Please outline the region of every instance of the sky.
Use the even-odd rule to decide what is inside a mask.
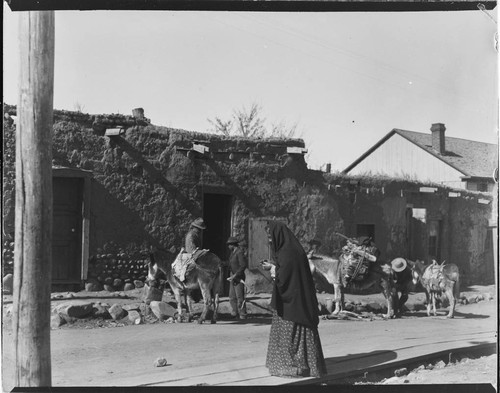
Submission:
[[[297,124],[297,136],[304,139],[308,152],[306,159],[311,169],[324,169],[326,163],[331,163],[333,171],[343,170],[393,128],[429,133],[432,123],[445,123],[447,136],[498,144],[498,55],[495,49],[497,7],[491,11],[405,12],[299,12],[295,13],[170,11],[56,11],[54,109],[79,110],[91,114],[114,113],[130,114],[133,108],[142,107],[153,124],[200,132],[210,132],[211,125],[208,120],[217,117],[227,120],[235,109],[248,108],[254,103],[260,106],[268,124],[283,122],[290,126]],[[18,14],[11,12],[4,2],[4,102],[16,105],[18,94]]]

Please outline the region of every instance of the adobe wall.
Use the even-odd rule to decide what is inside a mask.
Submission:
[[[466,282],[491,283],[493,267],[485,263],[484,244],[491,205],[479,205],[477,194],[464,192],[460,198],[449,198],[444,187],[433,195],[418,193],[419,184],[388,179],[360,178],[329,174],[308,170],[303,156],[286,156],[286,146],[304,147],[303,140],[255,140],[189,132],[146,124],[136,125],[133,118],[121,115],[95,116],[63,111],[55,111],[53,150],[54,165],[82,168],[93,171],[90,228],[90,248],[91,262],[95,262],[98,255],[126,255],[141,261],[139,251],[151,246],[163,249],[167,262],[172,261],[182,245],[184,236],[192,220],[203,215],[203,193],[209,191],[233,194],[232,234],[248,240],[249,218],[274,216],[286,219],[305,247],[310,239],[317,238],[323,243],[320,251],[331,255],[342,246],[343,240],[335,232],[355,237],[357,224],[373,224],[376,228],[376,241],[384,259],[389,261],[398,256],[408,257],[407,224],[407,209],[409,205],[427,207],[430,214],[439,215],[443,222],[443,258],[459,265]],[[14,183],[14,128],[4,123],[4,235],[4,255],[11,257],[13,225]],[[257,272],[250,272],[247,282],[254,291],[270,290],[270,284]],[[118,138],[104,137],[103,124],[110,126],[125,125],[126,133]],[[190,151],[194,141],[209,146],[209,153],[203,156]],[[10,264],[3,265],[7,272]]]

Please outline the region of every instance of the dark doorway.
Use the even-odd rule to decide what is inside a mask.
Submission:
[[[203,233],[203,248],[209,249],[223,260],[227,259],[228,250],[226,246],[227,239],[231,234],[231,223],[232,201],[232,196],[225,194],[211,194],[205,193],[203,201],[203,218],[208,228]]]
[[[374,242],[375,240],[375,225],[373,224],[357,224],[356,233],[356,237],[366,237],[371,238]]]
[[[82,232],[82,226],[83,178],[77,178],[53,177],[53,234],[52,257],[53,264],[52,269],[52,282],[54,286],[60,284],[73,284],[80,283],[81,274]]]
[[[431,259],[441,262],[441,220],[428,220],[428,254]]]
[[[229,251],[226,245],[227,238],[231,235],[232,195],[222,194],[205,193],[203,200],[203,218],[206,224],[207,229],[203,231],[203,248],[210,250],[226,262],[229,255]],[[228,268],[224,266],[223,273],[224,281],[223,295],[227,297],[229,289],[229,284],[225,279],[228,275]]]
[[[409,222],[409,228],[408,232],[410,237],[409,240],[410,245],[409,250],[409,259],[413,260],[421,260],[425,263],[429,263],[428,244],[427,212],[425,208],[411,208],[407,214],[407,219]]]

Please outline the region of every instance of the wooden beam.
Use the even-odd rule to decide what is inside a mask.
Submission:
[[[20,85],[18,109],[18,122],[16,130],[16,197],[15,220],[15,250],[13,327],[15,351],[15,385],[21,387],[51,386],[50,333],[50,300],[52,259],[52,136],[53,114],[54,58],[54,11],[33,11],[19,14],[20,68]]]
[[[307,153],[308,150],[304,148],[300,147],[287,147],[287,153],[290,154],[303,154]]]
[[[119,136],[125,134],[125,130],[122,128],[107,128],[105,132],[105,136],[110,137],[114,137]]]
[[[192,149],[197,152],[201,154],[204,154],[209,152],[209,147],[201,144],[197,144],[193,143]]]

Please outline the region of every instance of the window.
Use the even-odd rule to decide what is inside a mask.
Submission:
[[[416,219],[416,220],[420,221],[425,224],[426,223],[427,213],[427,212],[425,208],[412,208],[412,218]]]
[[[430,258],[435,259],[439,262],[440,256],[441,258],[440,251],[440,221],[436,220],[429,220],[428,225],[429,232],[428,239],[428,254]]]
[[[477,191],[482,192],[487,192],[488,190],[488,184],[486,183],[478,183],[477,186]]]

